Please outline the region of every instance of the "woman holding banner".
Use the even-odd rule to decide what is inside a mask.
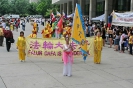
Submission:
[[[69,36],[66,35],[65,38],[66,44],[64,44],[63,49],[63,58],[64,66],[63,71],[63,75],[66,76],[70,77],[72,74],[72,70],[73,56],[73,51],[72,53],[73,49],[70,43],[69,42]]]
[[[103,40],[99,31],[96,33],[98,35],[95,37],[94,44],[94,63],[96,64],[100,64],[101,62],[101,53],[103,45]]]
[[[24,35],[24,32],[22,30],[20,33],[20,37],[18,37],[17,44],[17,48],[19,52],[19,58],[21,62],[24,61],[25,61],[25,57],[26,53],[25,54],[26,43]]]

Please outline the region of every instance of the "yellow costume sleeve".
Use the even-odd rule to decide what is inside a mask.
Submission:
[[[19,37],[18,37],[16,45],[18,49],[19,43]]]
[[[37,35],[35,34],[33,34],[33,38],[37,38]]]
[[[27,37],[31,38],[31,34]]]
[[[97,39],[95,36],[94,41],[94,50],[96,50],[96,47],[97,43],[96,45],[97,41],[96,39]]]

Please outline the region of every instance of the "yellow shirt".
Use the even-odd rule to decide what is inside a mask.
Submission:
[[[10,29],[13,30],[13,25],[10,25]]]
[[[34,23],[33,26],[34,27],[36,28],[37,27],[37,23]]]
[[[133,36],[130,36],[129,39],[129,44],[133,44]]]
[[[26,47],[26,42],[24,37],[18,37],[17,44],[18,49],[20,49],[24,50]]]
[[[29,38],[37,38],[36,34],[31,34],[30,33]]]
[[[0,28],[0,36],[4,36],[4,33],[2,28]]]
[[[94,45],[95,49],[99,50],[100,51],[101,51],[103,46],[103,42],[102,37],[96,37],[94,41]]]

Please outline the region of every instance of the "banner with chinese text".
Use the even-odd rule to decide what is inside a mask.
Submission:
[[[63,44],[65,44],[65,40],[63,39],[44,39],[38,38],[36,39],[26,38],[26,42],[27,50],[26,48],[27,54],[27,56],[30,57],[38,57],[40,58],[49,57],[51,58],[60,57],[62,56],[63,48]],[[73,53],[74,57],[82,57],[82,55],[79,48],[80,48],[80,46],[73,42],[71,42],[72,47],[73,45],[74,51]],[[95,38],[87,38],[88,44],[89,55],[92,56],[93,56],[94,48],[94,41],[93,43],[94,39]]]
[[[123,26],[129,26],[129,27],[133,26],[133,12],[117,13],[113,11],[112,16],[113,14],[112,25]]]

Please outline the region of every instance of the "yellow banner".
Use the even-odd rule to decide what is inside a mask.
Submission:
[[[27,54],[27,56],[30,57],[37,57],[41,58],[46,57],[51,57],[49,58],[54,57],[54,58],[56,57],[60,57],[62,56],[63,48],[63,44],[65,44],[65,40],[63,39],[44,39],[38,38],[36,39],[26,38],[26,42],[27,50],[26,48]],[[93,56],[94,50],[94,45],[93,47],[94,43],[94,38],[87,38],[88,44],[89,55],[92,56]],[[73,53],[74,57],[82,57],[82,55],[79,48],[80,48],[80,46],[73,42],[71,42],[72,47],[73,45],[74,51]]]
[[[76,4],[75,13],[74,18],[73,22],[74,20],[73,24],[73,28],[72,31],[73,29],[72,33],[72,37],[73,41],[74,41],[80,45],[81,47],[81,52],[86,55],[87,53],[87,46],[85,34],[85,25],[83,19],[82,13],[81,12],[81,8],[79,4]]]

